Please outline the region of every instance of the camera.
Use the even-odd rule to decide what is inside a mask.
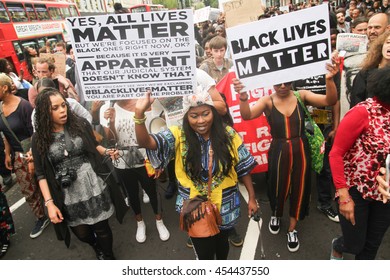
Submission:
[[[58,182],[61,186],[61,187],[65,188],[69,187],[72,183],[74,181],[77,179],[77,174],[76,170],[69,168],[65,168],[57,172],[55,177]]]

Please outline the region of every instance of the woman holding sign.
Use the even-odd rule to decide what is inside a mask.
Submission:
[[[254,119],[265,113],[271,129],[272,140],[268,155],[269,169],[268,173],[269,185],[268,194],[272,211],[272,215],[269,224],[269,229],[272,234],[278,234],[280,230],[280,223],[286,199],[290,196],[289,225],[287,235],[287,247],[290,252],[296,252],[299,248],[299,242],[296,229],[297,221],[304,218],[308,213],[310,197],[310,183],[311,169],[310,148],[305,133],[305,112],[291,88],[292,82],[287,82],[280,84],[274,85],[275,93],[269,96],[265,96],[259,99],[254,106],[249,107],[249,94],[243,90],[244,86],[238,79],[233,79],[234,88],[240,95],[240,112],[244,120]],[[326,85],[326,95],[319,95],[307,90],[298,91],[301,99],[305,104],[320,107],[330,106],[337,102],[337,91],[333,78],[338,71],[338,63],[327,64]]]

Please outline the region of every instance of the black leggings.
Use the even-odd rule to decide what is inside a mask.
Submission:
[[[229,244],[228,240],[229,230],[221,230],[220,233],[214,236],[205,238],[197,238],[191,237],[192,242],[194,246],[195,251],[199,260],[215,260],[213,259],[221,260],[227,260],[228,255],[229,251]]]
[[[98,246],[106,256],[113,256],[113,249],[112,251],[113,243],[113,237],[112,232],[107,219],[99,222],[93,225],[79,225],[74,227],[70,227],[72,231],[81,242],[87,243],[92,246]]]
[[[157,195],[156,182],[153,178],[148,176],[146,170],[144,166],[136,168],[128,169],[115,169],[122,183],[126,188],[127,193],[131,207],[136,215],[141,214],[141,205],[139,195],[139,190],[138,181],[149,197],[152,208],[155,215],[161,213],[159,205],[159,201]]]

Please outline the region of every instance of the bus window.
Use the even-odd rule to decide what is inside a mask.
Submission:
[[[163,6],[155,5],[150,5],[150,11],[162,11],[163,10]]]
[[[73,17],[78,17],[79,15],[79,14],[75,6],[69,6],[70,16]]]
[[[147,11],[145,6],[139,6],[141,7],[131,8],[131,12],[134,13],[138,13],[145,12]]]
[[[75,6],[69,6],[71,16],[74,17],[78,17],[79,15],[77,10]]]
[[[20,62],[21,62],[25,59],[22,48],[21,47],[19,43],[20,42],[13,42],[14,49],[17,56]]]
[[[3,23],[10,22],[10,19],[4,6],[3,3],[0,2],[0,22]]]
[[[49,7],[49,13],[52,20],[59,20],[63,19],[59,8],[55,7]]]
[[[33,8],[32,4],[30,4],[26,3],[25,6],[27,14],[31,22],[32,21],[37,21],[38,19],[36,14]]]
[[[50,20],[50,17],[47,10],[45,5],[41,4],[34,4],[35,9],[38,15],[38,19],[41,20]]]
[[[71,16],[68,8],[67,7],[63,7],[62,9],[61,7],[61,11],[65,19],[66,18]]]
[[[38,38],[37,41],[38,41],[39,49],[43,48],[45,45],[45,39],[43,38]]]
[[[23,22],[28,21],[28,18],[25,10],[22,4],[20,3],[12,3],[6,2],[6,5],[11,16],[13,22]]]
[[[49,41],[51,45],[53,50],[55,49],[55,46],[57,42],[62,41],[62,38],[56,37],[51,37],[46,40]]]
[[[23,41],[22,44],[22,48],[25,49],[29,47],[34,48],[38,53],[39,46],[37,42],[35,41]]]

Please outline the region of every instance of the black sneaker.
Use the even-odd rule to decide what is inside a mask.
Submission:
[[[299,247],[299,242],[296,229],[291,232],[287,232],[287,245],[288,249],[290,252],[294,252],[298,251]]]
[[[331,221],[339,223],[337,222],[339,222],[339,218],[338,214],[334,211],[332,207],[327,209],[323,209],[319,207],[317,207],[317,209],[326,215]]]
[[[191,239],[189,236],[186,243],[186,246],[189,248],[193,248],[193,244]]]
[[[229,235],[228,239],[233,246],[237,247],[241,247],[243,244],[243,240],[241,236],[236,232],[235,228],[232,228],[230,232],[229,231]]]
[[[280,218],[278,218],[275,216],[271,216],[271,218],[269,224],[269,229],[272,234],[278,234],[280,230]]]
[[[177,187],[176,189],[176,183],[171,181],[168,184],[167,189],[165,193],[165,197],[166,199],[170,199],[175,195]]]
[[[42,218],[37,220],[35,225],[30,234],[30,237],[34,239],[41,235],[43,231],[50,223],[49,219],[46,216]]]
[[[10,246],[10,242],[8,240],[7,242],[1,243],[0,244],[0,259],[3,258],[6,254]]]

